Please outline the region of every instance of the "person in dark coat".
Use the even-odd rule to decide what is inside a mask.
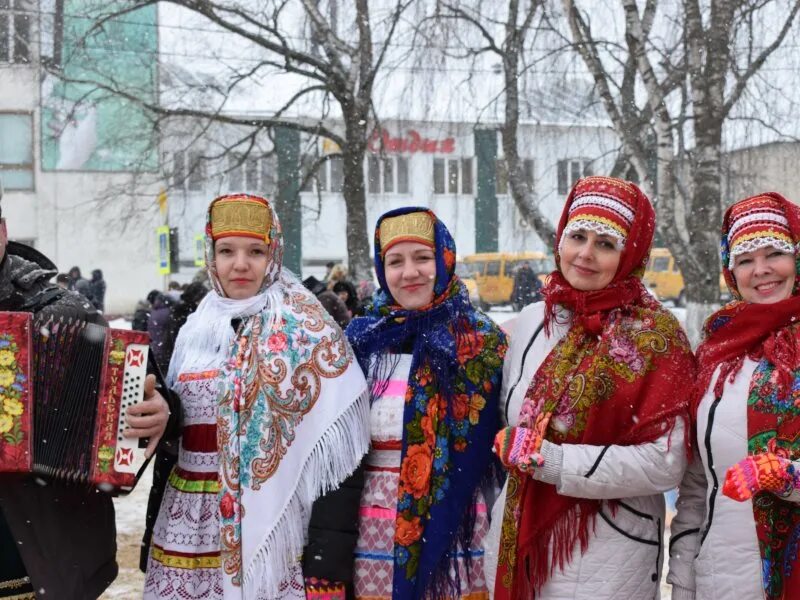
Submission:
[[[167,373],[174,345],[174,341],[171,330],[172,317],[171,312],[173,304],[169,297],[157,290],[153,290],[148,294],[147,299],[151,306],[147,327],[151,342],[151,347],[158,365],[162,373]]]
[[[348,280],[339,280],[333,286],[332,291],[338,295],[345,303],[350,314],[351,318],[361,315],[361,307],[355,286]]]
[[[303,280],[303,285],[317,297],[327,312],[332,316],[339,326],[343,328],[347,326],[352,318],[344,301],[335,293],[327,289],[326,285],[315,278],[311,276]]]
[[[132,318],[131,328],[136,331],[147,331],[147,329],[151,307],[149,302],[143,299],[138,301]]]
[[[85,600],[99,597],[117,576],[115,515],[111,496],[96,490],[18,474],[0,473],[0,597],[12,597],[25,600],[45,595],[62,600]],[[0,310],[26,312],[57,318],[81,319],[91,323],[105,324],[103,319],[85,298],[61,288],[49,281],[56,273],[54,266],[46,257],[27,247],[23,259],[8,240],[5,220],[0,213]],[[154,380],[148,375],[146,400],[129,409],[128,421],[131,437],[150,437],[148,453],[152,452],[167,427],[170,411],[167,402],[153,386]]]
[[[92,299],[92,288],[89,281],[82,277],[81,269],[77,266],[73,266],[68,272],[70,279],[69,285],[68,286],[71,291],[75,291],[91,301]]]
[[[148,500],[147,510],[145,518],[145,528],[141,546],[139,567],[142,572],[146,570],[153,530],[160,508],[169,475],[177,461],[177,444],[167,442],[159,449],[153,462],[153,478]],[[179,332],[188,318],[196,309],[209,290],[202,282],[192,282],[183,292],[178,303],[171,307],[170,332],[170,343],[173,349]]]
[[[512,298],[515,310],[519,311],[532,302],[538,299],[539,292],[541,288],[541,283],[528,262],[523,262],[517,270],[514,279],[514,287],[512,293]]]
[[[103,277],[102,271],[99,268],[92,271],[90,283],[89,281],[91,295],[90,299],[97,310],[101,312],[105,312],[104,302],[106,291],[106,283]]]
[[[185,323],[188,318],[196,309],[209,290],[203,283],[198,282],[194,282],[189,284],[185,290],[181,293],[179,301],[171,307],[171,322],[170,327],[173,344],[181,328]]]

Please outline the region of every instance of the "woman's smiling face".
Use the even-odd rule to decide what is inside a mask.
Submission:
[[[613,280],[619,266],[621,251],[618,247],[618,241],[612,236],[603,234],[599,235],[593,231],[582,229],[576,229],[566,234],[559,247],[560,263],[560,270],[565,278],[573,288],[583,291],[593,291],[603,289]]]
[[[748,302],[768,304],[775,303],[790,297],[793,291],[796,275],[795,255],[770,247],[763,248],[740,254],[734,258],[734,265],[731,270],[735,279],[737,288],[743,299]]]
[[[433,299],[436,270],[435,252],[430,246],[417,242],[399,242],[389,248],[383,258],[385,277],[389,291],[396,302],[405,309],[418,309],[431,303]]]

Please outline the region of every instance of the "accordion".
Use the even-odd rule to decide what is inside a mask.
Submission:
[[[143,398],[149,348],[147,333],[114,329],[79,320],[38,318],[28,313],[0,311],[0,472],[36,473],[64,481],[94,485],[107,492],[126,493],[132,490],[145,465],[145,440],[123,438],[126,409]]]

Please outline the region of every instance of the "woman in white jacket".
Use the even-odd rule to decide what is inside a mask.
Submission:
[[[487,573],[495,575],[494,598],[581,599],[649,599],[658,597],[664,512],[663,491],[677,485],[686,466],[685,436],[689,394],[682,383],[693,380],[694,360],[687,341],[676,319],[645,291],[640,280],[652,240],[655,214],[649,201],[635,185],[614,178],[590,177],[579,181],[568,198],[558,229],[557,266],[544,291],[545,301],[523,310],[514,329],[504,368],[501,408],[508,427],[498,433],[494,448],[509,471],[508,481],[492,512],[493,519],[486,549]]]
[[[710,317],[706,324],[706,337],[698,349],[699,378],[693,408],[696,436],[695,457],[680,487],[678,512],[671,526],[670,573],[674,600],[701,599],[771,600],[800,598],[800,565],[797,558],[800,539],[800,502],[794,463],[800,455],[800,338],[797,251],[800,234],[800,209],[776,193],[766,193],[743,200],[728,208],[722,226],[722,261],[724,274],[735,300]]]

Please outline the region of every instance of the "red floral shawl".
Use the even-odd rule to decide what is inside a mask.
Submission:
[[[545,290],[548,326],[556,314],[557,304],[572,310],[571,328],[544,360],[528,388],[521,411],[520,426],[530,427],[538,420],[549,419],[545,438],[556,443],[604,445],[633,445],[653,441],[670,430],[679,416],[687,416],[689,397],[676,394],[675,383],[693,377],[694,360],[687,340],[676,319],[644,290],[640,278],[649,255],[655,217],[649,199],[634,185],[606,178],[607,192],[634,194],[635,216],[615,278],[604,290],[581,292],[571,287],[559,271],[554,272]],[[498,600],[532,598],[555,569],[571,561],[577,542],[585,552],[601,502],[559,495],[553,485],[543,483],[514,470],[509,475],[500,546],[495,596]],[[560,239],[575,190],[566,203],[556,237]]]
[[[697,350],[699,374],[693,400],[692,413],[694,417],[718,366],[721,370],[714,386],[714,397],[721,397],[726,382],[731,381],[739,371],[746,355],[759,363],[752,376],[747,401],[748,455],[770,451],[792,460],[800,460],[800,303],[800,278],[796,279],[793,296],[775,304],[751,304],[742,300],[729,265],[728,231],[730,227],[731,206],[723,218],[721,239],[723,274],[735,299],[706,320],[704,340]],[[766,600],[800,598],[800,566],[797,559],[797,541],[800,537],[800,506],[764,492],[753,497],[753,510],[762,563],[762,580]],[[788,221],[795,247],[800,240],[800,209],[777,193],[765,193],[781,204]],[[795,268],[800,275],[800,263]]]

